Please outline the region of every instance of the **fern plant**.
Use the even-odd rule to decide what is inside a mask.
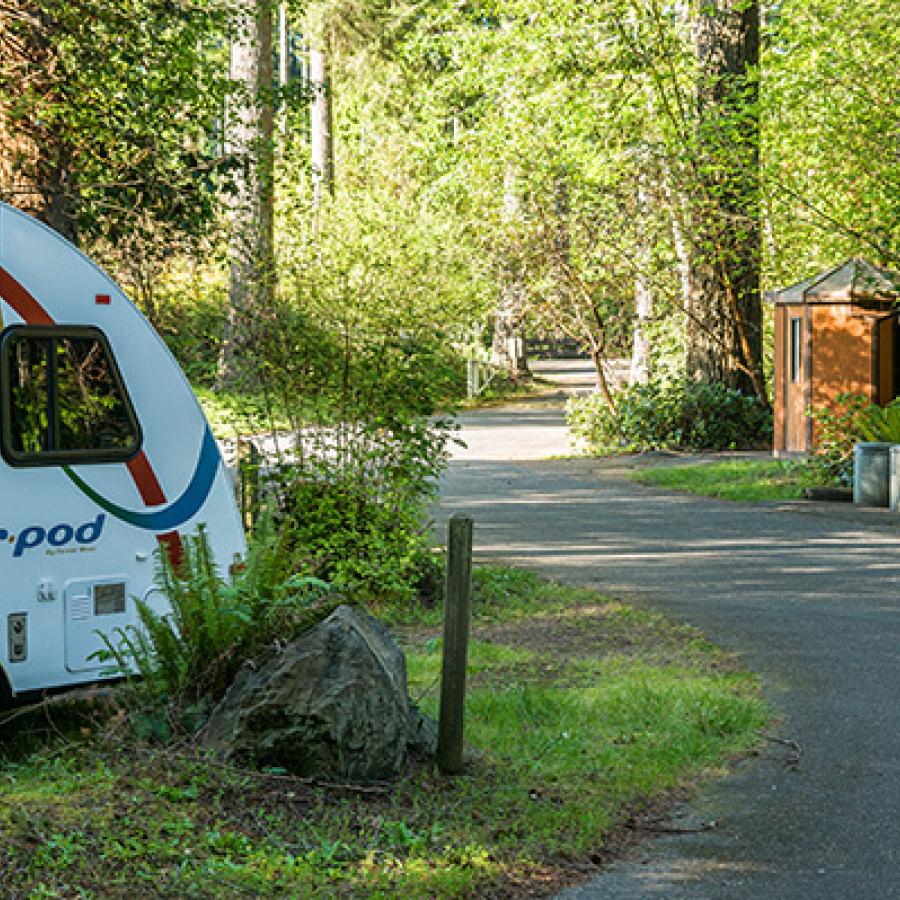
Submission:
[[[164,552],[156,555],[156,583],[169,600],[170,610],[161,615],[139,599],[135,601],[141,627],[118,628],[112,636],[100,635],[106,648],[98,654],[122,674],[137,673],[134,687],[142,705],[165,708],[169,729],[193,731],[214,702],[220,699],[244,663],[265,653],[277,641],[289,641],[328,615],[341,601],[326,582],[305,574],[290,574],[291,562],[283,553],[284,540],[265,519],[258,525],[242,570],[229,580],[222,577],[213,558],[206,529],[201,526],[196,534],[185,537],[183,559],[176,569]]]
[[[859,421],[859,436],[866,441],[900,443],[900,397],[881,407],[871,404],[866,407]]]

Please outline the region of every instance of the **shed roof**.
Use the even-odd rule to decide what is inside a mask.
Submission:
[[[771,292],[768,297],[775,302],[782,304],[807,302],[812,303],[823,303],[882,300],[890,301],[900,299],[900,273],[878,266],[860,258],[853,258],[831,269],[778,291]]]

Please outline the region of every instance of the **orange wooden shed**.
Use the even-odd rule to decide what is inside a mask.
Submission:
[[[837,395],[845,392],[856,393],[882,405],[900,395],[900,327],[896,305],[900,299],[900,274],[858,259],[852,259],[832,269],[769,295],[775,304],[774,429],[774,450],[776,457],[805,452],[815,446],[816,437],[813,420],[806,414],[809,409],[832,406]]]

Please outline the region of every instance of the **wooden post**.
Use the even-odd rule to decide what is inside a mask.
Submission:
[[[445,774],[457,774],[463,769],[463,742],[465,690],[471,587],[473,521],[470,517],[458,514],[450,518],[446,578],[443,655],[441,681],[437,760],[440,771]]]
[[[243,495],[244,491],[242,465],[245,451],[243,439],[239,431],[236,435],[236,442],[233,485],[235,498],[241,517],[242,524],[243,523],[244,509]]]
[[[261,462],[261,454],[252,441],[239,442],[238,447],[237,469],[239,480],[239,506],[243,525],[246,531],[251,532],[258,518],[260,494],[260,478],[259,473]]]

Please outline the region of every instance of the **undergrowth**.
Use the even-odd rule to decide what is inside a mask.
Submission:
[[[250,661],[259,664],[278,644],[292,640],[331,613],[345,599],[335,594],[328,583],[297,570],[298,557],[290,552],[284,534],[275,531],[270,519],[261,519],[243,564],[227,578],[222,574],[213,557],[205,527],[183,539],[183,556],[176,567],[163,551],[156,554],[156,584],[169,601],[169,610],[162,615],[138,597],[134,599],[141,627],[116,628],[111,634],[100,634],[106,649],[97,655],[111,665],[111,674],[130,675],[124,696],[128,698],[133,722],[144,737],[153,737],[164,743],[178,736],[191,736],[202,727],[213,705],[220,700],[240,669]]]
[[[729,756],[752,747],[768,716],[754,679],[694,630],[589,591],[545,582],[529,572],[499,566],[476,569],[466,720],[467,764],[463,775],[448,780],[423,763],[392,785],[337,785],[214,764],[188,750],[163,749],[126,735],[120,714],[79,707],[69,715],[47,709],[4,726],[0,780],[0,870],[9,896],[156,897],[284,896],[297,897],[518,897],[534,892],[549,893],[583,874],[585,861],[602,859],[615,847],[617,828],[649,799],[721,768]],[[408,652],[410,695],[434,714],[440,655],[440,608],[406,619],[393,606],[394,625]]]
[[[756,399],[719,383],[708,383],[682,379],[674,381],[659,381],[624,386],[613,393],[613,408],[600,393],[573,398],[567,403],[566,418],[574,439],[581,441],[595,454],[671,449],[719,450],[755,448],[769,443],[772,432],[772,416]]]

